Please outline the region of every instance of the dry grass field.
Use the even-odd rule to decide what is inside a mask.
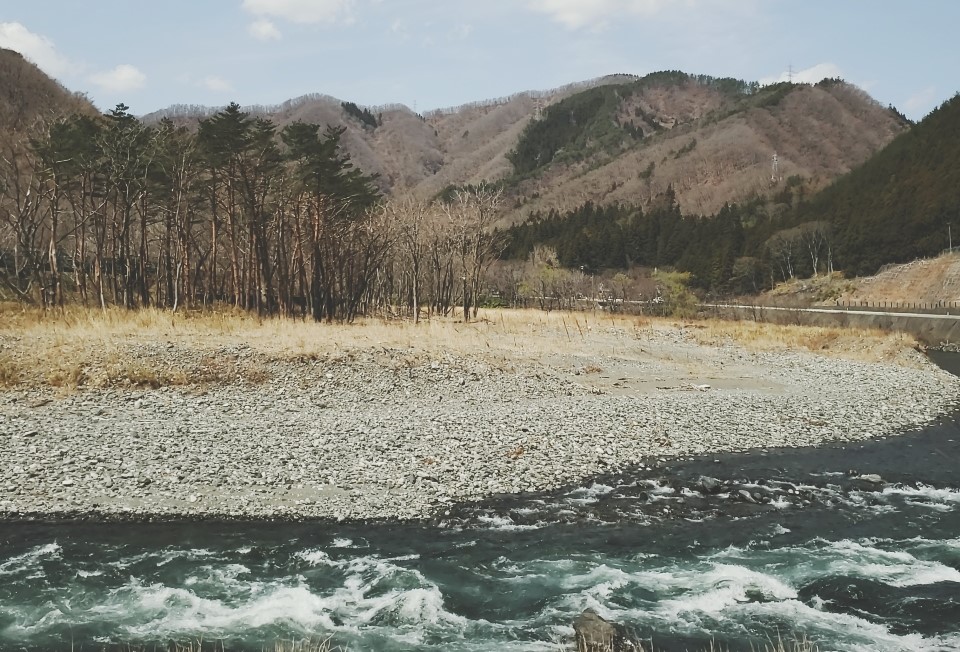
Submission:
[[[270,377],[267,363],[319,359],[346,361],[359,352],[382,354],[383,364],[415,366],[446,355],[480,358],[503,369],[518,361],[554,365],[558,359],[578,360],[582,370],[601,370],[593,361],[641,355],[666,360],[677,358],[676,348],[681,345],[687,358],[692,349],[736,345],[748,351],[812,351],[820,354],[860,360],[894,362],[907,365],[916,364],[916,341],[902,334],[839,328],[784,326],[745,321],[680,321],[594,312],[569,313],[528,310],[483,310],[477,320],[465,324],[458,318],[433,319],[419,323],[366,318],[350,325],[283,319],[264,319],[232,309],[191,312],[100,310],[70,307],[60,311],[44,311],[12,304],[0,305],[0,387],[52,387],[68,392],[79,388],[193,386],[233,382],[259,383]]]

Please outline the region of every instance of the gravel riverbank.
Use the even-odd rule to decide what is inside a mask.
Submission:
[[[509,361],[476,355],[411,356],[407,351],[374,346],[340,356],[301,361],[269,359],[241,345],[208,352],[226,358],[253,358],[268,378],[260,385],[242,382],[198,388],[168,387],[150,391],[90,390],[63,397],[19,390],[0,392],[0,518],[92,516],[106,518],[420,519],[443,511],[444,505],[498,494],[545,490],[571,484],[588,476],[677,457],[783,446],[809,446],[905,433],[935,419],[959,403],[960,381],[917,356],[909,365],[844,360],[807,353],[752,353],[735,344],[705,347],[675,332],[659,332],[642,341],[628,341],[621,352],[594,356],[566,353]],[[139,347],[143,356],[190,357],[197,352],[170,344]]]

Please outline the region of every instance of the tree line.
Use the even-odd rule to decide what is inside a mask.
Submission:
[[[143,124],[122,104],[103,116],[79,113],[44,119],[28,130],[7,135],[0,144],[0,280],[5,294],[25,302],[60,305],[69,300],[100,306],[187,308],[223,303],[262,313],[347,321],[376,312],[447,314],[459,305],[467,317],[475,314],[486,271],[498,251],[497,235],[491,228],[502,206],[500,189],[483,185],[453,192],[442,201],[426,202],[400,197],[385,201],[375,186],[376,178],[355,167],[340,145],[343,128],[298,122],[280,128],[270,120],[249,115],[235,103],[206,118],[193,131],[166,118],[155,125]]]
[[[121,105],[103,116],[83,112],[42,119],[28,129],[11,130],[0,136],[0,296],[53,306],[73,301],[100,306],[187,308],[223,303],[258,312],[341,321],[372,313],[448,314],[458,306],[469,318],[483,300],[525,304],[560,295],[595,295],[596,274],[649,268],[678,270],[692,284],[710,293],[756,293],[780,281],[839,270],[858,275],[874,273],[883,265],[936,254],[950,246],[960,217],[960,100],[954,97],[855,171],[813,196],[799,176],[786,179],[769,196],[725,206],[715,216],[683,215],[671,188],[649,205],[587,203],[570,211],[539,213],[505,231],[493,229],[505,211],[504,183],[448,187],[430,203],[400,196],[386,200],[375,187],[376,178],[356,168],[339,144],[344,129],[299,122],[280,127],[233,104],[188,129],[168,119],[146,125]],[[497,275],[486,273],[498,256]]]
[[[531,215],[525,222],[508,229],[504,258],[519,260],[532,256],[538,247],[547,247],[554,252],[559,266],[574,270],[578,269],[594,274],[609,270],[628,270],[639,268],[680,270],[692,286],[718,294],[746,294],[759,292],[780,281],[834,271],[836,239],[832,225],[823,221],[808,221],[794,224],[784,216],[803,193],[802,183],[794,179],[789,186],[769,200],[759,198],[742,204],[726,205],[714,216],[683,215],[671,187],[647,209],[629,203],[599,206],[589,202],[570,211]]]

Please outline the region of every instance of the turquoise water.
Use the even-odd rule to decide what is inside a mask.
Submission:
[[[738,483],[771,492],[768,504],[749,505],[730,497],[731,491],[705,498],[686,485],[706,462],[615,479],[564,492],[464,508],[431,525],[371,524],[367,525],[212,523],[150,524],[64,524],[4,523],[0,542],[0,649],[99,649],[111,643],[222,640],[230,646],[258,650],[280,638],[327,638],[352,650],[553,650],[572,637],[571,620],[587,606],[630,626],[640,640],[652,640],[660,650],[683,650],[714,640],[742,649],[779,633],[802,632],[826,650],[960,650],[960,493],[955,486],[903,483],[881,488],[863,487],[838,471],[803,469],[792,456],[785,458],[733,458],[723,465],[733,476],[757,471],[750,464],[781,467],[780,480],[740,478]],[[958,427],[950,423],[929,446],[942,449]],[[851,451],[820,452],[820,459],[850,462]]]

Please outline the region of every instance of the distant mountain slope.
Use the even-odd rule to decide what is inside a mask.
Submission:
[[[873,275],[883,266],[937,255],[953,244],[960,250],[960,98],[958,94],[860,165],[819,192],[794,177],[768,184],[777,193],[724,207],[708,218],[680,210],[677,186],[666,188],[665,201],[646,204],[585,202],[574,209],[537,213],[508,230],[507,257],[524,261],[539,245],[551,248],[562,266],[594,270],[638,266],[675,268],[692,274],[692,283],[710,291],[735,294],[755,292],[780,281],[788,282],[787,291],[802,294],[811,285],[814,296],[857,299],[860,294],[847,295],[849,282],[801,284],[798,292],[794,280],[842,270],[847,277]],[[844,134],[876,115],[869,112],[856,115],[841,103],[849,100],[850,86],[828,81],[815,87],[786,88],[773,105],[764,90],[750,96],[747,107],[732,114],[742,129],[722,131],[729,139],[734,133],[740,141],[727,141],[727,151],[749,151],[747,137],[764,132],[778,136],[781,166],[795,151],[826,168],[863,155],[879,143],[849,143],[858,152],[841,152],[840,145],[850,139]],[[860,287],[868,301],[956,301],[958,277],[955,256],[935,264],[912,264],[908,272],[898,268]],[[531,182],[554,176],[543,192],[565,187],[561,172],[572,164],[549,161]],[[688,138],[690,145],[674,154],[674,161],[696,152],[717,135],[709,124]],[[718,130],[730,117],[716,120]],[[717,153],[713,163],[725,160]],[[737,175],[727,171],[727,181]],[[749,158],[743,170],[750,171]]]
[[[714,214],[726,203],[774,193],[783,187],[778,181],[798,174],[815,189],[864,162],[906,128],[906,121],[855,87],[838,81],[826,81],[815,86],[783,84],[761,89],[750,85],[735,87],[730,80],[708,80],[677,74],[664,80],[604,89],[619,93],[614,115],[604,116],[606,132],[572,153],[565,151],[521,186],[527,211],[567,210],[589,200],[595,203],[628,202],[646,204],[672,187],[685,214]],[[772,182],[774,153],[778,158],[777,182]]]
[[[366,172],[380,174],[384,190],[406,189],[429,198],[451,185],[506,180],[519,219],[533,211],[574,208],[586,201],[602,204],[617,202],[648,203],[672,185],[684,213],[713,214],[725,203],[778,192],[778,184],[771,182],[773,153],[778,153],[780,177],[801,176],[814,188],[822,186],[866,160],[906,127],[906,121],[855,87],[833,79],[815,86],[782,84],[764,88],[736,80],[664,72],[642,77],[614,75],[550,91],[519,93],[513,96],[420,115],[401,105],[370,108],[379,121],[375,128],[354,116],[336,97],[310,95],[273,107],[251,107],[252,112],[270,117],[282,126],[297,120],[345,126],[344,145],[354,161]],[[540,164],[518,165],[518,153],[531,143],[531,132],[559,143]],[[176,107],[144,117],[147,122],[165,116],[187,123],[212,112],[202,107]]]
[[[420,115],[405,106],[397,104],[369,108],[380,124],[374,129],[352,116],[341,99],[314,93],[276,105],[244,107],[246,111],[271,118],[282,127],[298,120],[346,127],[342,142],[354,162],[367,173],[377,173],[382,177],[384,190],[405,189],[430,198],[447,186],[499,179],[511,173],[511,166],[504,156],[515,144],[521,130],[534,115],[538,104],[547,105],[586,88],[622,82],[634,78],[626,75],[613,75],[549,90],[522,92],[509,97],[476,102]],[[143,121],[150,123],[168,117],[180,124],[195,125],[197,120],[213,114],[217,109],[211,107],[176,105],[144,116]]]

